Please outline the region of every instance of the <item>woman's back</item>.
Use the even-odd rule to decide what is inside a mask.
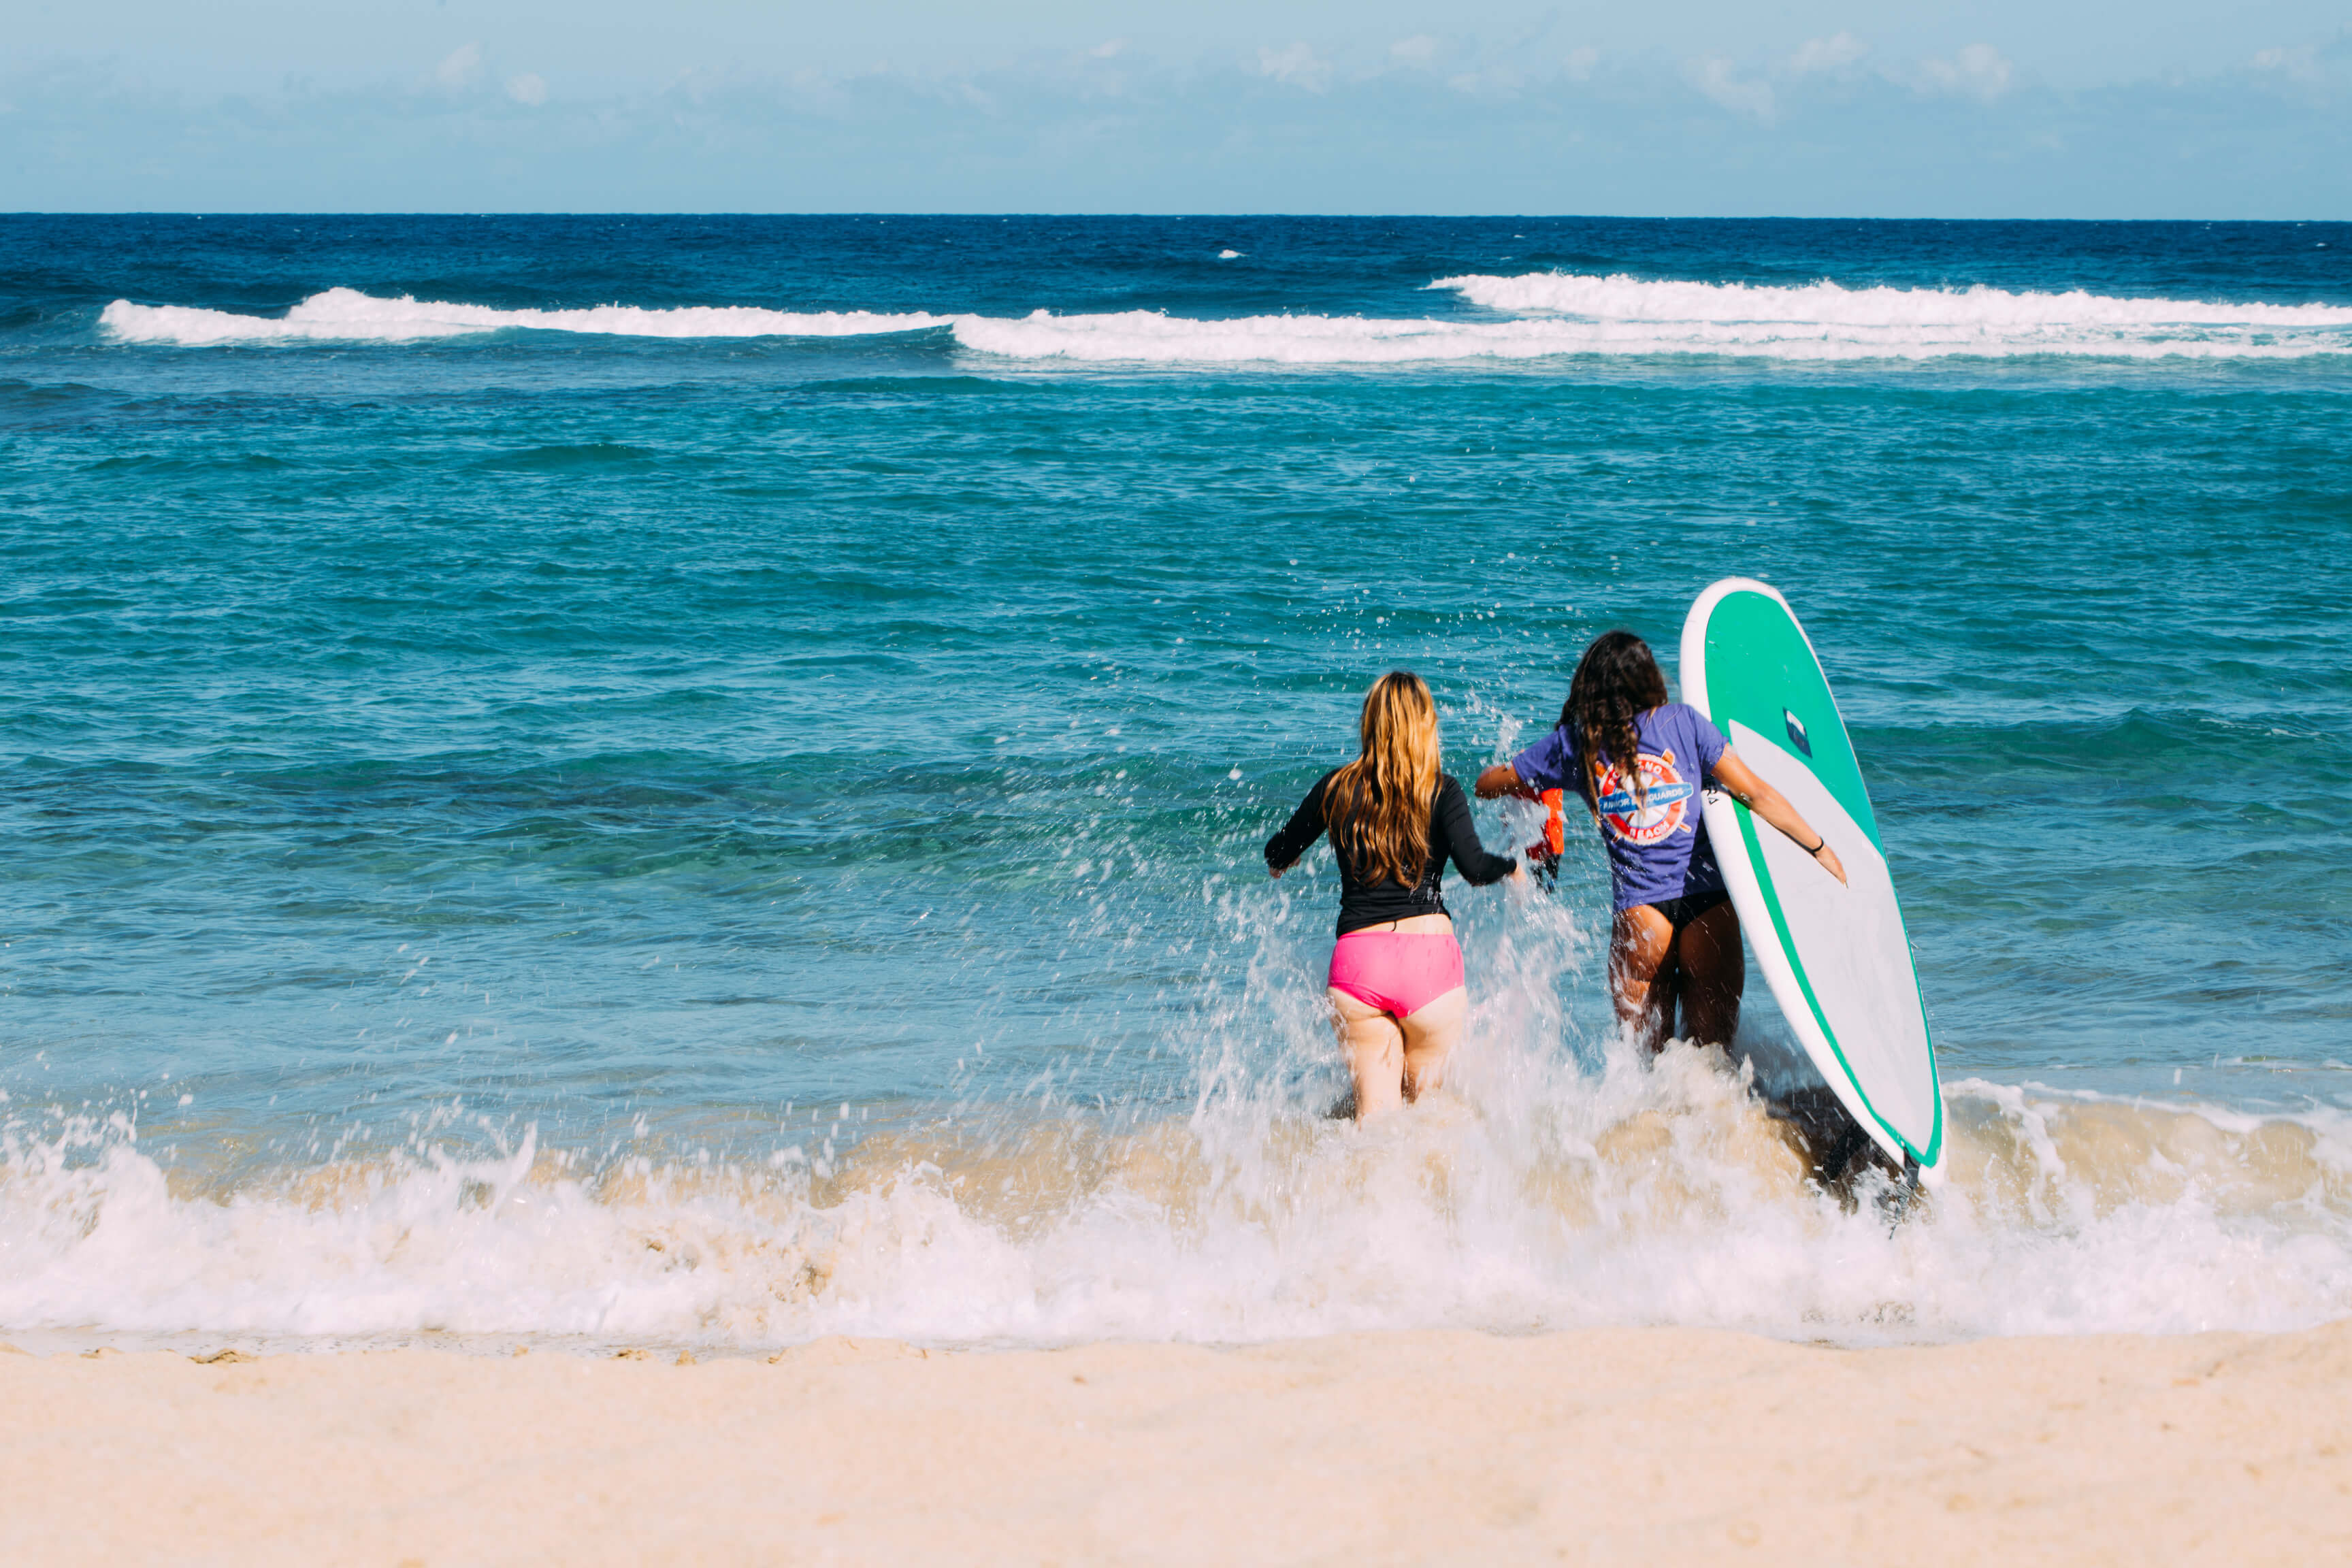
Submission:
[[[1419,876],[1409,885],[1376,872],[1370,856],[1344,833],[1334,836],[1333,847],[1342,880],[1338,934],[1423,915],[1447,914],[1439,888],[1449,859],[1473,885],[1488,885],[1510,874],[1517,863],[1511,858],[1489,854],[1478,839],[1464,790],[1451,774],[1441,774],[1428,807],[1427,853]],[[1336,769],[1320,778],[1286,824],[1265,846],[1268,867],[1279,870],[1292,864],[1331,826],[1326,813],[1333,784],[1341,770]]]
[[[1534,791],[1566,787],[1582,796],[1599,827],[1611,861],[1616,908],[1715,892],[1724,887],[1702,813],[1701,790],[1727,746],[1723,735],[1706,717],[1684,703],[1664,703],[1638,713],[1630,727],[1636,764],[1629,769],[1606,751],[1589,760],[1576,726],[1566,721],[1512,759],[1514,775]]]

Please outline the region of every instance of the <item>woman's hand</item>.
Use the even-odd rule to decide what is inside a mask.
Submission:
[[[1843,867],[1833,847],[1830,847],[1823,837],[1821,848],[1815,856],[1816,860],[1843,884],[1847,884],[1847,877]]]

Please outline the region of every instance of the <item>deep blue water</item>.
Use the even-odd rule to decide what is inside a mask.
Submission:
[[[1218,1093],[1308,1116],[1340,1079],[1310,1019],[1334,879],[1265,883],[1256,848],[1317,773],[1348,755],[1358,696],[1386,668],[1418,669],[1439,693],[1450,769],[1465,776],[1548,724],[1586,639],[1622,624],[1671,655],[1693,595],[1725,574],[1772,581],[1802,616],[1844,703],[1893,860],[1948,1082],[2086,1089],[2295,1121],[2352,1104],[2351,842],[2352,226],[1317,219],[20,217],[0,218],[0,1062],[18,1173],[98,1158],[122,1131],[58,1142],[67,1118],[122,1111],[143,1151],[213,1204],[433,1130],[468,1147],[569,1149],[581,1160],[759,1162],[785,1142],[929,1129],[983,1122],[1001,1145],[1082,1109],[1108,1126],[1191,1115]],[[1457,890],[1474,987],[1535,997],[1511,1019],[1516,1057],[1596,1083],[1612,1060],[1592,942],[1607,910],[1598,847],[1580,843],[1551,905]],[[1609,312],[1509,308],[1484,283],[1584,277]],[[105,1290],[10,1299],[0,1257],[0,1321],[107,1321]],[[740,307],[694,331],[649,311]],[[470,331],[447,305],[528,314]],[[1490,842],[1528,826],[1482,807]]]

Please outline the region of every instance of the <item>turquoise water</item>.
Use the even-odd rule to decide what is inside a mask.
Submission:
[[[1716,1321],[1812,1336],[2278,1325],[2352,1312],[2352,996],[2343,976],[2352,782],[2352,226],[1313,220],[16,218],[0,219],[0,1329],[371,1340],[446,1332],[770,1343],[842,1327],[954,1341],[1278,1334],[1420,1322]],[[1455,1103],[1379,1133],[1323,1120],[1344,1076],[1314,1014],[1337,886],[1329,867],[1269,885],[1256,848],[1318,773],[1346,756],[1360,690],[1392,666],[1429,679],[1462,776],[1546,727],[1586,638],[1623,624],[1670,655],[1696,591],[1735,573],[1772,581],[1801,614],[1844,703],[1904,899],[1960,1150],[1933,1217],[1893,1234],[1776,1164],[1771,1125],[1730,1063],[1642,1066],[1613,1038],[1599,976],[1607,874],[1582,841],[1549,900],[1455,889],[1478,1013]],[[1759,982],[1742,1043],[1771,1083],[1792,1071]],[[1480,808],[1490,843],[1533,836],[1517,805]]]

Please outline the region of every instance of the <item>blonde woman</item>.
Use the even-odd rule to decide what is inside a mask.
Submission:
[[[1437,1089],[1467,1016],[1463,959],[1439,887],[1449,858],[1474,886],[1524,876],[1514,858],[1489,854],[1479,841],[1458,781],[1442,772],[1435,709],[1428,688],[1417,676],[1398,670],[1382,677],[1365,697],[1360,723],[1360,756],[1321,778],[1264,852],[1271,874],[1277,879],[1328,830],[1341,878],[1341,902],[1328,993],[1342,1049],[1350,1062],[1357,1120],[1369,1120]]]

